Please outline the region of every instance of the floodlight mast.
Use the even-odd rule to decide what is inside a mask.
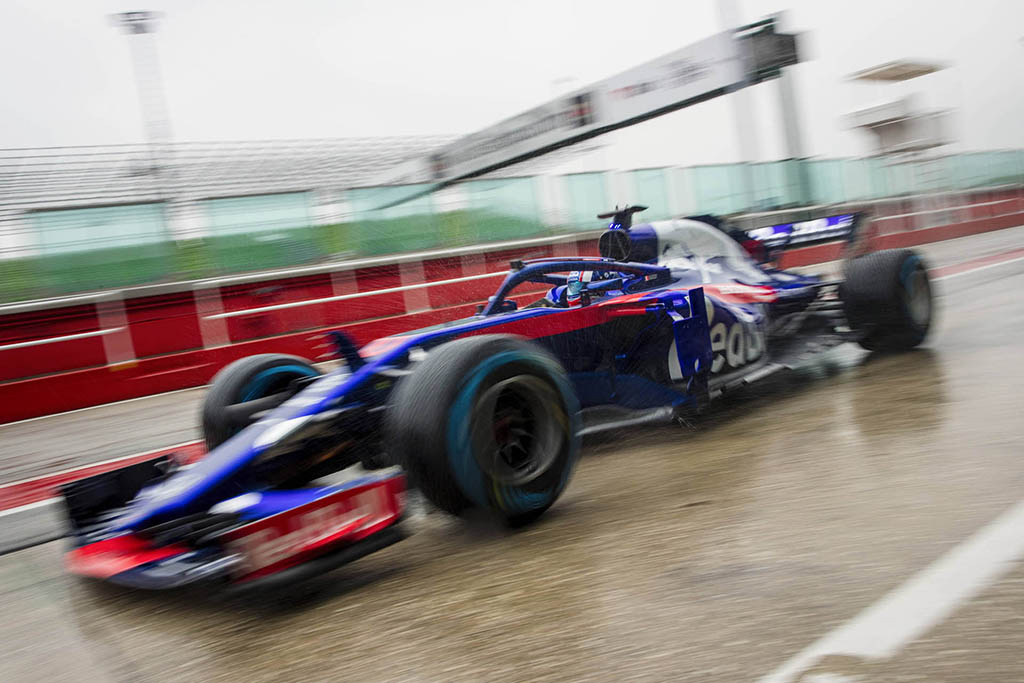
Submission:
[[[160,147],[172,141],[171,125],[163,85],[157,50],[155,35],[161,14],[149,11],[130,11],[110,15],[111,23],[122,30],[128,37],[131,50],[136,83],[143,122],[144,134],[156,157]]]

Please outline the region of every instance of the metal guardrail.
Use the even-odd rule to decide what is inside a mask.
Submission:
[[[938,213],[943,213],[955,211],[963,211],[978,207],[995,205],[1018,200],[1010,199],[1002,199],[998,200],[957,206],[943,207],[932,209],[928,209],[900,214],[877,217],[872,220],[878,221],[891,220],[901,218]]]
[[[8,344],[0,345],[0,352],[18,349],[51,344],[77,340],[82,339],[107,335],[125,331],[127,327],[117,327],[85,332],[14,343]]]
[[[385,294],[395,293],[478,280],[507,275],[507,271],[496,272],[449,279],[380,289],[362,292],[278,304],[221,313],[203,317],[203,319],[215,320],[232,318],[261,313],[333,302]]]

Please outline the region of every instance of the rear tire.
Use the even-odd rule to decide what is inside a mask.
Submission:
[[[562,494],[571,476],[579,455],[578,404],[565,371],[554,357],[528,340],[504,335],[485,335],[456,340],[438,347],[394,389],[385,419],[385,442],[388,455],[404,467],[410,479],[434,505],[452,514],[463,516],[475,508],[488,510],[509,526],[520,526],[538,519]]]
[[[840,294],[850,327],[861,334],[859,344],[867,350],[902,351],[916,347],[923,342],[931,326],[934,302],[926,264],[918,254],[908,249],[895,249],[868,254],[847,262],[845,269],[845,280],[840,288]]]
[[[274,405],[267,405],[268,410],[283,402],[291,395],[290,388],[295,380],[310,377],[315,377],[321,374],[309,361],[296,356],[281,354],[260,354],[239,359],[225,367],[214,377],[204,401],[201,413],[202,430],[208,450],[212,450],[245,427],[231,415],[231,407],[275,396],[281,397]]]

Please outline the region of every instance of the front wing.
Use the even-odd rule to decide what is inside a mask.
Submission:
[[[164,589],[199,583],[229,584],[236,588],[250,588],[297,581],[344,564],[405,538],[399,524],[404,513],[405,479],[401,473],[380,474],[331,487],[284,492],[253,492],[216,506],[204,517],[194,516],[155,528],[104,537],[101,511],[93,510],[92,525],[83,525],[81,499],[125,480],[124,473],[114,472],[67,485],[64,492],[72,523],[73,546],[64,557],[68,572],[135,588]],[[296,502],[285,509],[275,509],[273,499]],[[124,496],[107,496],[115,500]]]

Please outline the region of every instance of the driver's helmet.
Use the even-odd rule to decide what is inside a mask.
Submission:
[[[616,273],[604,271],[571,271],[568,276],[566,285],[558,285],[547,292],[546,297],[550,303],[556,306],[566,306],[571,307],[580,304],[582,292],[588,282],[616,277]]]
[[[583,274],[579,271],[571,271],[568,276],[566,287],[566,300],[568,305],[571,306],[578,304],[581,299],[581,295],[586,281],[583,278]],[[590,271],[585,274],[592,277],[593,273]]]

